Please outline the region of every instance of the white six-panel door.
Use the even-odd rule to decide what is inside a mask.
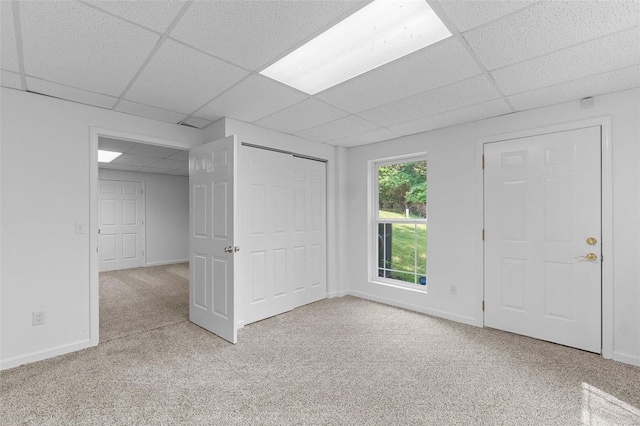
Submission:
[[[248,324],[324,298],[326,293],[326,165],[322,162],[295,157],[290,154],[243,146],[239,160],[242,185],[241,195],[242,203],[242,252],[239,258],[242,263],[240,283],[243,303],[243,323]]]
[[[601,348],[601,131],[600,126],[486,144],[484,148],[485,163],[484,178],[485,257],[485,325],[504,330],[599,353]]]
[[[190,268],[189,311],[190,321],[233,343],[237,342],[236,305],[237,301],[235,280],[236,233],[236,172],[237,144],[235,136],[229,137],[199,146],[191,149],[189,155],[190,221]]]
[[[99,204],[98,214],[99,218],[99,272],[139,267],[145,266],[145,238],[144,215],[145,202],[142,182],[132,182],[100,179],[98,184]]]

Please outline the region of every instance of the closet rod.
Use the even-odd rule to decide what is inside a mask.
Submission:
[[[241,145],[253,148],[261,149],[281,153],[291,155],[298,158],[306,159],[320,162],[327,163],[327,160],[300,154],[275,148],[268,147],[242,142]]]

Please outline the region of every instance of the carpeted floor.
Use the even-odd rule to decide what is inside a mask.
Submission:
[[[577,350],[495,330],[472,327],[352,297],[346,297],[321,301],[240,329],[238,345],[232,345],[186,321],[171,323],[186,311],[176,308],[166,326],[142,332],[150,327],[145,321],[139,329],[123,323],[144,315],[117,308],[102,310],[103,334],[112,336],[97,347],[1,372],[0,424],[95,425],[107,424],[274,425],[640,425],[640,369]],[[157,288],[145,306],[127,308],[154,311],[156,303],[166,308],[183,303],[165,297],[174,291],[184,297],[184,290]],[[133,270],[137,280],[147,281],[162,270]],[[105,291],[127,301],[131,289],[118,291]],[[165,272],[186,278],[185,270]],[[160,279],[148,285],[163,287]],[[104,318],[114,314],[123,318]]]

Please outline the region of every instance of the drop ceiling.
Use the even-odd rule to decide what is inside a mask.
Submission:
[[[182,176],[188,176],[188,151],[165,147],[151,145],[104,137],[99,137],[98,142],[98,149],[101,150],[119,152],[123,154],[108,163],[99,163],[100,168],[134,172],[164,174]]]
[[[312,96],[260,75],[260,71],[368,3],[357,1],[10,1],[1,2],[1,85],[158,120],[203,128],[225,116],[327,144],[350,146],[372,143],[415,133],[640,86],[640,1],[480,1],[427,0],[454,36]],[[128,157],[138,167],[179,174],[171,155],[155,157],[125,151],[120,168]],[[140,157],[158,159],[147,164]]]

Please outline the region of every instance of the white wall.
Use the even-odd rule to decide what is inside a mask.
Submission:
[[[476,153],[477,138],[571,122],[594,117],[612,116],[614,232],[614,359],[640,365],[640,181],[637,170],[640,166],[639,89],[595,97],[595,107],[583,110],[578,101],[494,118],[349,149],[347,157],[347,250],[349,254],[349,293],[480,326],[482,318],[478,303],[482,298],[477,276],[478,240],[480,233],[477,214],[480,198],[477,189],[478,159]],[[375,284],[368,280],[368,250],[369,226],[367,222],[368,190],[368,162],[371,160],[427,151],[429,219],[428,244],[428,294]],[[457,284],[457,295],[449,295],[448,284]]]
[[[103,179],[134,181],[145,182],[145,202],[146,266],[150,266],[189,261],[189,240],[188,236],[189,218],[189,196],[188,177],[163,174],[143,173],[131,172],[100,168],[98,178]]]
[[[1,255],[1,337],[0,368],[6,368],[83,348],[89,345],[89,234],[75,235],[75,222],[89,223],[89,143],[91,126],[179,141],[190,146],[201,144],[201,130],[156,121],[2,87],[0,94],[1,109],[0,138],[2,145],[1,172],[1,244],[3,248]],[[31,326],[32,311],[46,311],[46,325]]]

